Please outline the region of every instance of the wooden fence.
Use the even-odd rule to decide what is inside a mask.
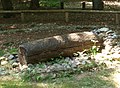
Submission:
[[[9,13],[7,14],[11,13],[16,14],[20,14],[21,20],[23,23],[25,20],[25,14],[28,13],[64,13],[65,18],[64,16],[65,20],[64,18],[65,22],[69,22],[69,14],[72,13],[85,13],[89,14],[90,13],[94,13],[92,14],[97,13],[110,14],[114,14],[115,16],[115,24],[118,25],[119,25],[119,17],[120,11],[105,11],[91,10],[21,10],[7,11],[2,11],[4,10],[0,11],[0,15],[1,14]]]

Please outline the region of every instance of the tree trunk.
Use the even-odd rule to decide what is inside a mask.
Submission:
[[[60,2],[60,9],[64,9],[64,1],[62,0]]]
[[[84,50],[85,49],[89,49],[92,45],[93,47],[93,42],[90,41],[97,38],[93,33],[89,32],[84,32],[82,33],[73,33],[59,36],[55,36],[42,39],[27,43],[23,44],[19,46],[19,59],[21,64],[24,65],[22,64],[33,63],[37,63],[41,61],[47,61],[51,59],[52,58],[60,56],[72,56],[75,52]],[[102,43],[102,41],[98,42],[98,45],[101,45]]]
[[[85,10],[86,6],[86,3],[84,2],[82,2],[82,10]]]
[[[93,10],[103,10],[104,8],[104,4],[102,0],[92,0],[93,4]]]
[[[39,0],[31,0],[30,5],[30,9],[34,10],[39,9]]]

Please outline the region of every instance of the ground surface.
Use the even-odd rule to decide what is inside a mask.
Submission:
[[[70,21],[76,22],[76,24],[68,23],[63,23],[64,19],[64,15],[63,13],[61,18],[61,14],[58,13],[58,15],[55,14],[54,16],[49,14],[40,14],[44,16],[42,18],[39,13],[38,17],[39,16],[40,16],[39,20],[38,18],[34,19],[34,17],[28,18],[27,19],[28,24],[15,24],[18,20],[20,23],[20,17],[6,19],[0,18],[0,50],[3,49],[11,47],[17,47],[17,49],[20,44],[30,41],[33,41],[39,39],[52,36],[61,34],[65,34],[74,32],[89,31],[93,29],[95,27],[83,27],[80,25],[91,25],[89,24],[96,25],[103,25],[102,27],[105,25],[115,25],[115,15],[111,14],[106,15],[96,14],[84,14],[84,13],[80,15],[78,14],[71,14],[70,17]],[[120,66],[118,67],[116,67],[99,71],[90,72],[86,72],[82,74],[76,74],[71,77],[67,77],[52,79],[47,79],[47,81],[44,81],[36,83],[23,83],[19,80],[14,78],[14,74],[13,77],[7,76],[0,76],[0,88],[120,88]],[[36,20],[34,21],[44,22],[49,21],[46,23],[32,23],[32,21],[28,19]],[[108,6],[114,10],[113,6]],[[116,30],[116,28],[117,27],[113,27],[114,30]],[[58,21],[57,22],[59,21],[59,23],[54,23],[54,22]],[[62,20],[62,23],[60,23],[60,20]],[[11,23],[9,24],[3,24],[5,23]],[[46,19],[44,18],[49,17]],[[60,17],[57,16],[60,15]],[[118,32],[119,30],[119,29],[117,30]],[[60,19],[55,19],[58,18]],[[50,22],[51,22],[53,23],[49,23]]]
[[[18,47],[20,44],[25,42],[32,41],[43,38],[57,35],[66,34],[74,32],[89,31],[92,29],[90,28],[83,28],[79,25],[74,25],[70,24],[64,25],[53,23],[41,24],[43,23],[39,24],[31,23],[33,24],[13,24],[1,25],[0,30],[0,47],[1,49],[9,46],[14,46]]]
[[[82,74],[76,74],[71,77],[67,77],[52,79],[47,79],[47,81],[35,83],[23,83],[19,80],[17,78],[17,82],[16,79],[14,77],[6,76],[0,76],[0,86],[4,88],[9,88],[7,87],[16,88],[53,88],[97,88],[99,85],[99,88],[118,88],[120,87],[119,82],[120,84],[120,80],[118,79],[120,75],[120,72],[119,67],[113,67],[115,68],[105,70],[90,72],[86,72]],[[4,49],[12,46],[13,47],[17,47],[21,44],[29,41],[33,41],[39,39],[52,36],[61,34],[65,34],[75,32],[87,31],[91,31],[94,27],[83,27],[80,25],[54,23],[44,23],[46,24],[41,23],[35,24],[37,23],[32,23],[28,24],[0,24],[0,49]],[[8,82],[5,81],[7,80]],[[11,81],[12,80],[14,81]]]
[[[115,68],[113,69],[107,69],[99,71],[90,72],[86,72],[82,74],[77,74],[69,77],[65,77],[53,79],[47,79],[47,81],[42,81],[35,83],[37,82],[21,82],[20,80],[12,79],[9,77],[6,79],[6,77],[0,77],[0,87],[3,88],[120,88],[120,81],[119,77],[120,75],[120,71],[117,67],[115,70]]]
[[[107,25],[95,26],[97,25],[92,26],[86,25],[86,26],[81,25],[81,21],[77,23],[72,24],[74,23],[53,22],[49,23],[50,22],[42,23],[39,22],[37,23],[32,22],[26,23],[20,24],[22,23],[16,23],[15,25],[15,22],[11,23],[5,23],[7,24],[1,23],[0,26],[0,49],[4,50],[7,48],[14,47],[18,48],[19,45],[26,42],[31,41],[32,41],[43,38],[57,35],[66,34],[76,32],[90,31],[94,29],[95,28],[104,27]],[[37,83],[23,83],[19,80],[16,81],[16,78],[9,76],[0,76],[0,87],[7,88],[9,87],[14,88],[53,88],[97,88],[99,85],[99,88],[119,88],[120,86],[119,84],[120,82],[119,78],[120,74],[119,68],[112,68],[114,69],[100,71],[90,72],[86,72],[82,74],[75,74],[71,77],[67,77],[52,79],[47,79],[46,81]],[[95,23],[93,20],[89,20],[90,22],[87,20],[83,21],[88,24],[91,22]],[[117,30],[115,25],[111,29],[111,26],[110,29],[117,31],[120,29]],[[109,22],[114,24],[114,21],[105,21],[109,23]],[[103,21],[99,22],[101,24],[102,22]],[[9,81],[14,80],[11,82]],[[93,18],[96,19],[96,18],[97,17]],[[11,19],[7,20],[10,21],[10,20]],[[5,81],[7,80],[8,82]],[[100,21],[99,19],[98,21]],[[16,75],[15,77],[17,77]]]

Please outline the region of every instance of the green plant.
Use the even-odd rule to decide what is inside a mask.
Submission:
[[[91,54],[94,56],[98,53],[98,47],[96,46],[92,46],[90,49]]]
[[[0,56],[3,56],[5,53],[5,51],[1,50],[0,51]]]
[[[6,51],[12,54],[17,54],[18,50],[17,48],[10,48]]]
[[[99,41],[91,40],[94,44],[93,45],[90,49],[91,54],[94,56],[99,52],[100,48],[100,47],[95,44]]]
[[[41,0],[40,2],[40,6],[47,7],[59,7],[60,3],[59,5],[60,1],[58,0]]]

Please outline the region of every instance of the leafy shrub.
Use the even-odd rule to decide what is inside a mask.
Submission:
[[[60,1],[58,0],[40,0],[40,6],[47,7],[59,7],[60,5]]]

